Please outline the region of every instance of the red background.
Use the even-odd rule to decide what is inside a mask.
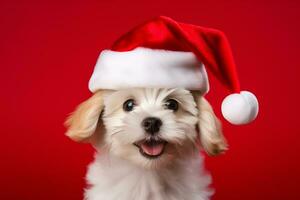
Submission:
[[[216,190],[215,200],[265,200],[300,199],[299,188],[300,175],[299,168],[300,135],[299,120],[299,88],[300,63],[299,59],[300,33],[300,3],[296,1],[223,1],[214,1],[186,0],[181,2],[156,0],[150,2],[110,0],[105,3],[73,3],[0,2],[0,65],[1,69],[0,114],[1,131],[0,148],[0,199],[6,200],[63,199],[82,199],[86,166],[91,161],[93,149],[89,145],[76,144],[64,136],[63,122],[66,116],[79,103],[90,96],[87,84],[100,50],[107,47],[122,34],[138,23],[157,15],[167,15],[179,21],[221,29],[226,33],[231,44],[241,80],[242,88],[252,91],[258,96],[260,103],[260,113],[258,119],[249,126],[234,126],[224,123],[224,131],[231,148],[225,155],[215,158],[206,158],[207,167],[212,173]],[[220,117],[220,100],[226,95],[225,89],[212,78],[211,90],[208,97]]]

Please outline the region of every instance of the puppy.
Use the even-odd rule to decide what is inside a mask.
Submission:
[[[88,185],[84,195],[86,200],[113,200],[117,199],[132,200],[208,200],[212,194],[209,186],[211,179],[204,169],[203,162],[199,149],[203,149],[210,155],[216,155],[226,150],[226,142],[221,132],[220,124],[209,104],[200,93],[178,88],[172,89],[140,88],[112,90],[100,90],[87,100],[78,106],[66,121],[67,131],[66,135],[75,141],[91,143],[96,148],[95,160],[89,165],[86,178]]]

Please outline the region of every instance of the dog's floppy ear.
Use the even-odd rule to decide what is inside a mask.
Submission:
[[[103,91],[98,91],[92,96],[88,99],[79,105],[78,106],[75,110],[67,119],[65,123],[65,125],[68,129],[66,133],[67,136],[76,141],[81,142],[93,142],[90,140],[92,140],[96,137],[94,133],[98,130],[98,128],[103,126],[100,122],[100,116],[102,112],[104,106],[103,99]]]
[[[209,103],[202,95],[198,94],[193,94],[198,108],[199,110],[199,118],[198,125],[199,133],[199,137],[201,145],[204,149],[209,155],[217,155],[223,152],[227,149],[227,144],[225,139],[222,133],[221,126],[221,124],[219,120],[215,115],[211,106]]]

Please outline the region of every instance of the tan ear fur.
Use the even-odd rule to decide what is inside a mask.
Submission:
[[[95,137],[94,134],[96,130],[99,126],[103,126],[99,123],[100,116],[104,106],[103,100],[102,95],[103,97],[103,91],[98,91],[92,96],[88,99],[79,105],[77,107],[73,113],[68,117],[65,123],[65,125],[68,129],[66,133],[67,136],[71,138],[71,139],[80,142],[82,141],[87,142],[85,141],[90,142],[91,139]]]
[[[222,133],[221,124],[219,120],[215,115],[211,106],[209,103],[202,95],[198,94],[193,94],[197,104],[199,111],[199,119],[198,123],[199,135],[200,142],[205,151],[210,155],[213,156],[217,155],[227,150],[227,143]]]

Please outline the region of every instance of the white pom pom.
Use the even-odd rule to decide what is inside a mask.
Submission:
[[[237,125],[247,124],[254,120],[256,117],[258,113],[258,108],[259,108],[257,99],[253,93],[247,91],[243,91],[239,94],[232,94],[228,96],[223,100],[221,108],[224,118],[231,123]]]

